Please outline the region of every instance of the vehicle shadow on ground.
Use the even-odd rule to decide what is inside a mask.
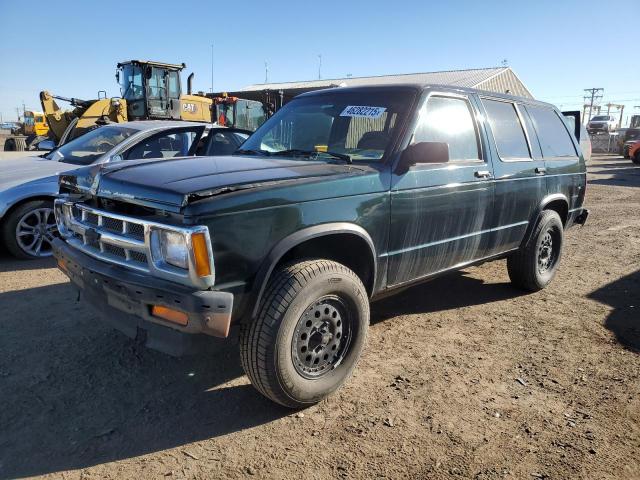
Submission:
[[[589,176],[588,183],[590,184],[616,186],[640,187],[640,166],[635,164],[629,159],[625,159],[621,157],[607,158],[608,163],[598,162],[594,162],[588,165],[588,172]]]
[[[640,353],[640,270],[635,272],[606,285],[591,293],[588,297],[599,302],[615,308],[605,321],[604,325],[616,336],[617,341],[627,349],[636,353]]]
[[[291,414],[289,410],[270,402],[251,387],[243,376],[236,344],[229,342],[212,346],[210,350],[197,356],[174,358],[136,346],[134,342],[103,324],[92,310],[81,302],[77,304],[75,290],[67,283],[0,294],[0,308],[13,313],[1,321],[3,336],[0,351],[0,388],[4,406],[0,411],[0,478],[25,477],[82,468],[172,448],[258,426]],[[433,312],[512,298],[522,294],[508,284],[486,284],[461,272],[443,277],[374,303],[372,307],[372,324],[402,314]]]
[[[371,308],[371,325],[399,315],[430,313],[449,310],[469,306],[478,305],[515,298],[529,293],[514,288],[510,283],[486,283],[482,280],[468,276],[464,270],[439,277],[429,282],[419,284],[409,288],[390,297],[374,302]]]
[[[56,267],[55,259],[52,257],[33,260],[20,260],[13,257],[4,251],[0,251],[0,273],[15,271],[34,270],[46,268],[52,268]]]
[[[75,469],[146,454],[254,427],[291,414],[290,410],[280,407],[261,396],[244,380],[236,345],[231,342],[213,346],[203,354],[176,359],[135,345],[133,341],[103,325],[93,311],[81,303],[75,303],[76,293],[68,283],[0,294],[0,309],[13,313],[0,320],[3,336],[0,345],[0,389],[3,406],[0,410],[0,478],[25,477]]]

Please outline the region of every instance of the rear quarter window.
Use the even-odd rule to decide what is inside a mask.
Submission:
[[[565,123],[553,109],[545,107],[532,106],[528,105],[526,108],[533,122],[544,158],[565,157],[578,155],[569,132]]]

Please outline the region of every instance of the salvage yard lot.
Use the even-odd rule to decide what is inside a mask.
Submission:
[[[260,397],[243,374],[235,345],[227,344],[195,357],[176,359],[141,348],[101,323],[91,309],[76,301],[76,293],[52,261],[18,262],[0,253],[0,399],[0,479],[47,474],[69,478],[131,478],[140,476],[176,478],[238,478],[249,476],[276,478],[334,478],[338,477],[505,478],[640,478],[640,168],[618,156],[597,157],[590,164],[586,204],[592,213],[585,227],[571,229],[565,237],[565,250],[558,276],[547,290],[527,295],[509,286],[504,260],[472,268],[415,287],[373,305],[368,346],[353,378],[336,395],[298,414]]]

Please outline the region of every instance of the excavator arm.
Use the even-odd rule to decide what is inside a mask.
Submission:
[[[121,123],[127,121],[126,100],[119,98],[103,98],[95,100],[83,100],[56,96],[46,91],[41,91],[40,96],[41,105],[50,129],[50,135],[57,145],[63,143],[68,139],[74,138],[99,125],[110,123]],[[68,102],[75,108],[71,110],[63,110],[58,106],[56,99]]]

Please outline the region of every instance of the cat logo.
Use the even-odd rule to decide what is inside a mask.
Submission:
[[[197,112],[197,105],[194,103],[183,103],[182,106],[183,111],[186,112],[194,114]]]

